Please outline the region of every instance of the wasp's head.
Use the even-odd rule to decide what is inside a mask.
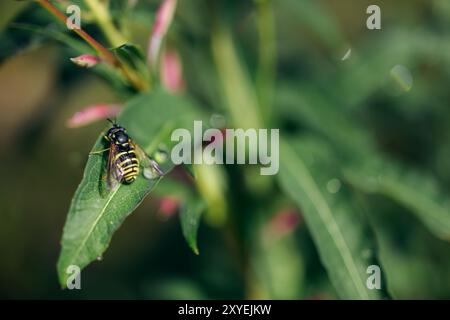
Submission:
[[[117,144],[122,144],[128,142],[129,138],[129,137],[125,129],[125,128],[122,127],[114,123],[113,126],[108,131],[106,136],[108,139],[110,141]]]

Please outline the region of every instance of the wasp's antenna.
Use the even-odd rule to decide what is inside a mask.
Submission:
[[[113,126],[117,126],[116,119],[115,117],[114,120],[112,120],[108,118],[107,119]]]

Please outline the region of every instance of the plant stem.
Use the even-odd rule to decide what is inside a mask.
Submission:
[[[77,29],[72,30],[79,35],[83,39],[97,51],[99,55],[104,61],[117,68],[121,71],[124,76],[131,84],[135,88],[139,91],[147,91],[150,87],[149,83],[139,77],[134,71],[129,69],[118,60],[115,55],[102,45],[93,38],[81,28]],[[63,23],[66,24],[67,17],[56,7],[48,0],[37,0],[38,4],[40,5],[54,16]]]
[[[89,7],[91,11],[103,32],[113,47],[117,47],[128,42],[126,40],[117,28],[113,24],[108,10],[106,6],[102,3],[97,0],[85,0],[86,5]]]
[[[102,58],[104,60],[110,64],[116,66],[120,63],[113,54],[88,34],[81,28],[72,30],[76,33],[94,48]],[[67,18],[63,13],[50,2],[50,0],[37,0],[38,4],[48,11],[64,24],[66,24]]]
[[[214,61],[217,69],[225,105],[228,109],[234,126],[238,128],[261,128],[263,124],[257,95],[254,86],[249,77],[248,73],[237,52],[230,29],[224,22],[219,21],[213,28],[213,31],[211,44]]]

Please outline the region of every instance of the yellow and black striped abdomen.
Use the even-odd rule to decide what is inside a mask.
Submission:
[[[129,149],[131,150],[121,152],[116,155],[115,161],[117,165],[120,169],[122,174],[122,181],[126,183],[131,183],[135,181],[137,176],[139,173],[139,161],[133,149]]]

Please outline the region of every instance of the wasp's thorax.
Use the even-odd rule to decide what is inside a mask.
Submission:
[[[114,125],[107,133],[107,137],[110,142],[121,145],[129,142],[129,137],[124,128],[117,125]]]

